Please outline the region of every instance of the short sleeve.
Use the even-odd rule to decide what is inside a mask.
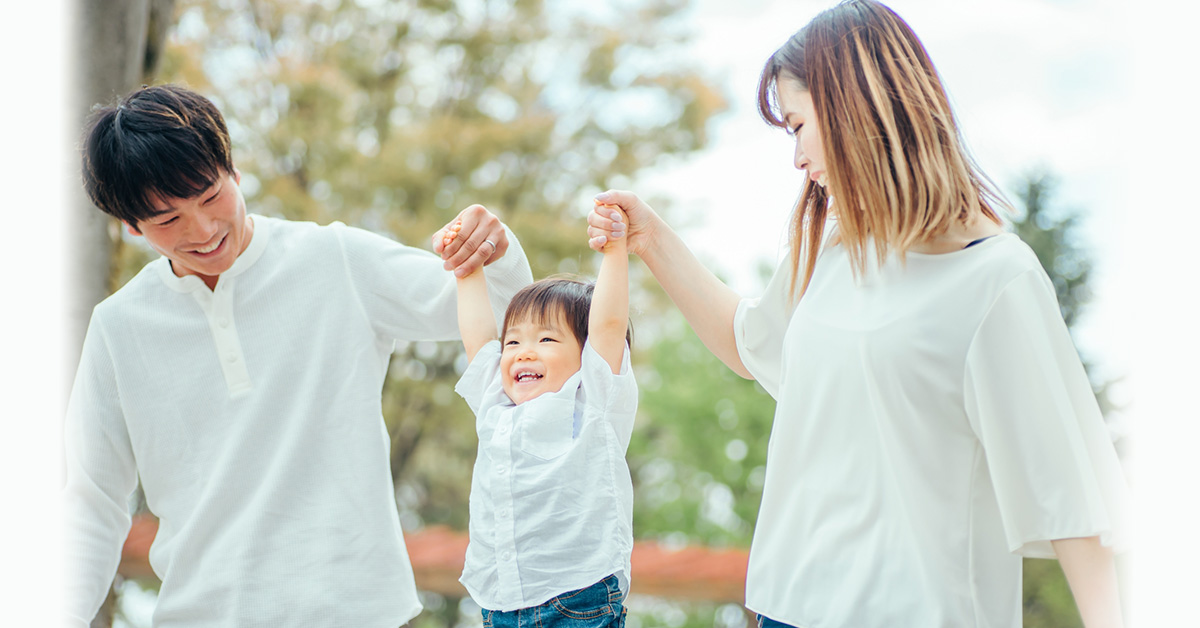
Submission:
[[[630,351],[627,343],[624,349],[619,373],[614,374],[609,364],[592,346],[589,339],[584,345],[581,357],[581,385],[585,407],[592,416],[599,416],[613,424],[616,433],[622,441],[622,445],[627,447],[633,428],[636,415],[638,396],[638,388],[631,368]]]
[[[489,407],[503,401],[506,394],[503,389],[500,379],[500,364],[501,348],[498,340],[491,340],[480,348],[455,386],[455,391],[466,401],[473,412],[478,416],[481,408]]]
[[[1052,558],[1056,555],[1049,541],[1068,538],[1099,536],[1103,545],[1123,550],[1128,538],[1126,523],[1127,487],[1122,469],[1085,372],[1060,313],[1049,278],[1039,268],[1019,275],[1005,287],[982,321],[968,351],[964,379],[964,398],[969,421],[982,445],[1010,550],[1023,556]]]
[[[739,357],[746,368],[773,398],[778,399],[782,367],[783,340],[795,306],[790,297],[792,264],[789,256],[785,256],[777,268],[762,296],[757,298],[745,298],[740,301],[734,315],[734,335]]]

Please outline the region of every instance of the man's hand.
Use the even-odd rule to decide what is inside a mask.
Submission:
[[[499,219],[481,205],[475,204],[465,209],[452,221],[432,236],[433,251],[441,256],[446,270],[453,270],[456,277],[465,277],[481,267],[501,258],[508,247],[507,234]]]

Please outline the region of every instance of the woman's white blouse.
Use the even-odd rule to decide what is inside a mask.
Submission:
[[[785,259],[762,297],[740,302],[733,326],[742,363],[778,402],[768,452],[764,493],[751,549],[747,585],[747,607],[763,615],[799,627],[1019,627],[1021,623],[1021,556],[1053,558],[1050,540],[1099,535],[1104,545],[1122,545],[1126,534],[1121,520],[1127,491],[1119,462],[1085,373],[1057,305],[1053,286],[1032,251],[1013,234],[1001,234],[964,250],[940,255],[909,253],[905,265],[893,257],[880,269],[871,258],[864,277],[853,278],[844,246],[827,247],[820,255],[809,289],[797,306],[789,301],[790,261]]]
[[[628,346],[624,352],[619,374],[613,374],[609,364],[585,341],[579,370],[560,388],[515,406],[502,388],[499,366],[501,346],[494,340],[480,349],[455,388],[476,414],[479,443],[469,501],[469,543],[461,581],[475,601],[485,609],[507,611],[539,605],[558,595],[590,585],[616,573],[623,591],[629,592],[633,491],[625,455],[632,432],[637,404],[637,386],[630,368]]]

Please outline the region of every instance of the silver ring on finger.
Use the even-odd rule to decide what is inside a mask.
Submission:
[[[497,249],[496,245],[493,241],[485,239],[484,243],[487,244],[491,245],[493,250],[493,254]]]

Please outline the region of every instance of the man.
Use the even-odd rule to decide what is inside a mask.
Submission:
[[[454,278],[485,264],[497,318],[515,291],[533,280],[522,249],[496,217],[477,204],[460,213],[464,234],[437,256],[340,223],[322,226],[247,214],[223,116],[207,98],[179,86],[142,88],[94,115],[85,141],[84,182],[93,201],[162,255],[94,310],[67,411],[68,614],[75,625],[87,625],[106,595],[130,524],[127,502],[140,478],[149,509],[160,518],[149,561],[163,582],[154,614],[155,626],[400,626],[421,612],[397,515],[380,394],[395,340],[444,340],[458,338]]]

